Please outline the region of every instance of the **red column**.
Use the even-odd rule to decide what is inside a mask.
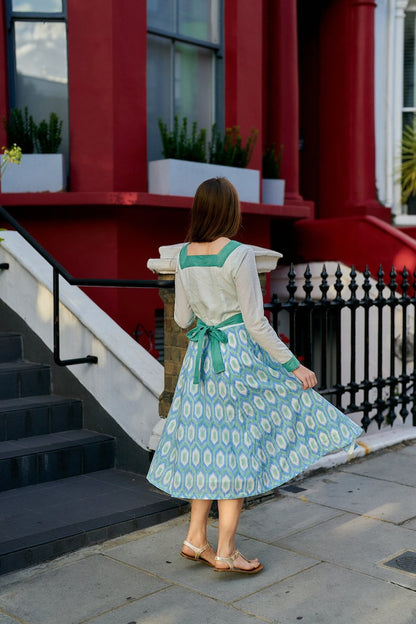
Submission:
[[[225,20],[225,123],[227,127],[238,125],[241,129],[243,142],[248,136],[252,127],[259,131],[257,142],[249,167],[256,169],[261,169],[262,152],[261,153],[262,117],[262,34],[263,16],[261,3],[250,0],[226,0],[224,8]]]
[[[88,0],[74,0],[68,3],[68,40],[71,182],[71,191],[146,191],[147,177],[146,132],[146,0]]]
[[[350,112],[349,153],[349,200],[346,204],[354,208],[369,208],[379,205],[376,199],[375,166],[375,131],[374,108],[374,24],[376,4],[375,0],[350,0],[351,4],[350,13],[350,78],[348,103]]]
[[[0,79],[0,120],[4,117],[8,119],[8,114],[9,104],[8,99],[7,60],[7,37],[4,10],[0,2]],[[7,144],[6,135],[2,122],[0,125],[0,147]]]
[[[266,144],[275,143],[277,147],[283,144],[284,148],[281,168],[281,177],[286,180],[286,190],[285,203],[299,203],[302,199],[299,193],[299,110],[297,12],[297,0],[267,0],[267,11],[267,62],[264,95],[266,99],[266,117],[267,123],[264,139]]]

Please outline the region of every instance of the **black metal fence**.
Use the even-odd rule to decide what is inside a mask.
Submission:
[[[292,264],[287,275],[286,294],[279,291],[265,307],[266,312],[270,313],[273,326],[284,339],[287,334],[291,350],[309,367],[317,373],[319,386],[318,390],[345,413],[362,413],[361,424],[366,431],[373,421],[380,427],[384,423],[392,425],[398,415],[405,421],[412,413],[412,424],[416,426],[416,343],[414,339],[416,327],[416,271],[411,277],[406,268],[399,272],[392,268],[387,282],[381,265],[376,276],[372,277],[367,267],[361,275],[354,268],[342,271],[338,264],[331,284],[324,264],[319,276],[313,277],[308,264],[303,276],[297,277]]]

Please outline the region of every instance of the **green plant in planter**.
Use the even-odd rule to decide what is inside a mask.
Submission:
[[[224,135],[218,130],[216,123],[212,127],[212,137],[209,146],[209,163],[239,167],[243,168],[247,167],[251,158],[257,139],[258,131],[252,128],[245,145],[243,144],[239,126],[234,126],[231,128],[226,128]]]
[[[36,141],[37,151],[40,153],[56,153],[62,141],[62,127],[63,123],[54,112],[51,112],[49,120],[49,124],[46,120],[42,120],[36,128]]]
[[[3,122],[7,135],[7,141],[9,146],[15,145],[19,145],[23,153],[31,154],[34,150],[36,133],[36,125],[31,114],[30,116],[26,106],[23,111],[20,109],[12,109],[10,112],[10,118],[8,122],[4,117]]]
[[[41,120],[38,126],[30,114],[26,106],[23,111],[20,109],[12,109],[10,113],[10,120],[8,121],[3,118],[3,122],[7,135],[8,145],[17,145],[21,146],[22,152],[28,154],[32,154],[35,150],[39,153],[56,153],[62,141],[62,127],[63,123],[53,111],[50,115],[49,122]]]
[[[274,143],[273,145],[267,146],[263,155],[262,163],[263,173],[263,179],[279,179],[281,162],[283,153],[283,145],[281,145],[278,153],[276,155],[276,149]]]
[[[399,168],[401,187],[401,200],[404,205],[413,197],[416,196],[416,118],[415,118],[412,125],[407,125],[403,130],[401,148],[401,163]]]
[[[164,157],[168,158],[193,161],[198,162],[206,162],[206,129],[197,130],[197,122],[193,122],[190,136],[188,136],[188,124],[187,117],[183,117],[181,125],[179,125],[178,115],[175,115],[174,119],[173,130],[169,131],[166,125],[159,116],[158,123],[161,135],[163,148],[162,151]]]

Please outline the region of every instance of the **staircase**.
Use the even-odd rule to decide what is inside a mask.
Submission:
[[[83,429],[83,403],[79,400],[51,394],[51,369],[47,365],[25,361],[23,357],[22,336],[16,333],[0,333],[0,574],[38,563],[84,546],[168,519],[186,509],[188,504],[165,496],[149,486],[143,476],[114,469],[116,439],[111,436]]]

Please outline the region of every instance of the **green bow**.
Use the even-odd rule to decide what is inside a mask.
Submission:
[[[197,385],[200,381],[201,370],[203,366],[202,355],[204,340],[206,335],[210,343],[211,355],[213,364],[214,372],[219,374],[225,370],[223,358],[221,352],[220,343],[224,344],[228,343],[228,336],[220,328],[233,324],[243,323],[242,314],[236,314],[218,325],[214,326],[209,326],[198,318],[196,327],[187,333],[188,339],[193,342],[197,342],[197,353],[195,363],[193,382]]]

